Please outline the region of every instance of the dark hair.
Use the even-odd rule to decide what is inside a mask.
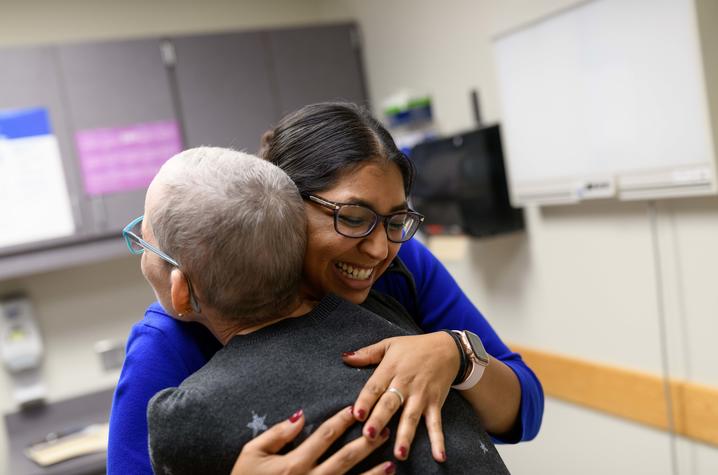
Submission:
[[[409,195],[414,180],[414,167],[408,157],[399,150],[389,132],[365,109],[352,103],[319,103],[306,106],[282,118],[275,128],[264,134],[259,155],[283,169],[293,180],[302,194],[320,191],[330,188],[346,173],[367,162],[387,160],[396,164],[401,172],[405,195]]]

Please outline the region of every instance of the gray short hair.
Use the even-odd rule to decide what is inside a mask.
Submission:
[[[303,201],[293,181],[278,167],[257,157],[233,150],[213,147],[200,147],[187,150],[173,157],[160,169],[161,198],[150,214],[150,223],[160,248],[178,261],[182,269],[189,277],[202,305],[210,305],[225,317],[251,324],[262,323],[286,310],[297,299],[306,247],[306,217]]]

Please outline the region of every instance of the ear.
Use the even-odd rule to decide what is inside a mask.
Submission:
[[[178,315],[186,315],[192,313],[192,308],[190,296],[190,291],[187,280],[181,270],[174,268],[171,272],[170,276],[171,282],[171,301],[173,309]]]

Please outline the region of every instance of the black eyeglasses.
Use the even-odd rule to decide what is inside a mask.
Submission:
[[[372,233],[379,221],[383,222],[388,240],[395,243],[402,243],[408,241],[416,232],[424,219],[423,215],[411,210],[401,211],[387,215],[382,215],[365,206],[354,204],[333,202],[311,194],[304,194],[303,198],[333,211],[335,231],[340,235],[351,238],[360,238],[365,237]]]

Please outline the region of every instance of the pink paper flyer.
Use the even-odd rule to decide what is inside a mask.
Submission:
[[[77,132],[75,138],[86,193],[91,196],[97,196],[146,188],[163,163],[182,150],[182,142],[178,122],[169,120],[116,127],[90,129]]]

